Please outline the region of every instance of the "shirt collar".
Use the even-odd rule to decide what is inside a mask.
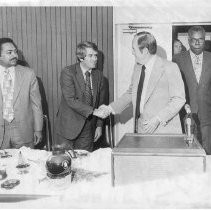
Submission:
[[[87,70],[87,69],[84,68],[81,64],[80,62],[80,66],[83,74],[84,76],[85,74]],[[91,73],[92,69],[91,69],[87,71],[91,72],[89,73]]]
[[[13,73],[15,71],[15,67],[13,66],[12,66],[8,68],[7,69],[9,72],[9,73]],[[4,72],[6,69],[6,68],[4,66],[0,65],[0,71]]]
[[[12,66],[8,68],[9,72],[13,73],[15,71],[15,67],[13,66]]]
[[[155,62],[156,56],[157,55],[152,55],[151,57],[145,65],[146,69],[152,69]]]
[[[190,49],[189,52],[190,50],[190,55],[192,59],[195,59],[197,55],[201,61],[203,57],[203,51],[202,53],[198,55],[194,54]]]
[[[0,66],[0,71],[3,73],[5,71],[5,67],[1,65]]]

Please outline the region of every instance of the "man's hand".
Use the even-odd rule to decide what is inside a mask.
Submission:
[[[103,105],[102,104],[99,108],[94,110],[93,115],[94,115],[100,118],[104,119],[110,115],[111,111],[109,107],[110,106]]]
[[[143,123],[144,127],[144,131],[147,133],[153,133],[159,125],[160,123],[160,122],[157,117],[155,117],[151,118],[151,119],[146,121]]]
[[[102,133],[102,127],[97,127],[95,131],[94,142],[95,142],[101,137]]]
[[[34,134],[34,144],[36,145],[41,142],[42,138],[42,131],[35,131]]]

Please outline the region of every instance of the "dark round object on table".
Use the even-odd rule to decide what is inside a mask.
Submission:
[[[47,159],[46,164],[47,175],[51,178],[61,178],[69,174],[70,174],[71,170],[71,158],[69,154],[66,154],[64,150],[58,146],[59,147],[55,147],[53,151],[51,156]]]

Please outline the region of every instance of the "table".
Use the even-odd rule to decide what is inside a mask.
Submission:
[[[193,173],[201,173],[202,171],[206,172],[206,154],[204,150],[196,139],[189,145],[185,140],[185,134],[146,134],[130,133],[126,133],[115,147],[112,152],[112,185],[126,184],[131,183],[142,182],[145,180],[149,181],[151,179],[163,179],[168,178],[171,176],[180,176],[184,174]]]
[[[79,175],[71,182],[70,175],[63,179],[55,180],[51,180],[45,179],[44,161],[48,158],[49,152],[38,150],[33,150],[26,148],[20,148],[26,159],[30,159],[31,172],[21,177],[22,186],[21,184],[14,189],[6,192],[0,189],[0,196],[5,193],[12,195],[23,194],[28,195],[28,198],[18,202],[16,201],[12,202],[8,200],[0,203],[1,209],[12,208],[211,208],[211,156],[207,156],[207,168],[206,173],[196,174],[190,174],[164,179],[145,181],[125,186],[118,186],[113,188],[111,184],[111,148],[106,148],[97,150],[90,154],[86,157],[77,159],[73,161],[73,168]],[[19,150],[7,150],[14,156],[6,160],[8,164],[8,168],[13,168],[13,174],[9,173],[8,179],[18,176],[14,174],[14,167],[16,163]],[[37,195],[37,197],[30,198],[30,195]]]

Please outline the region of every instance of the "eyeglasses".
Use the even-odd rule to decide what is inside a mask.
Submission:
[[[206,40],[203,38],[196,39],[194,38],[190,38],[191,42],[195,44],[196,44],[197,42],[201,44]]]

